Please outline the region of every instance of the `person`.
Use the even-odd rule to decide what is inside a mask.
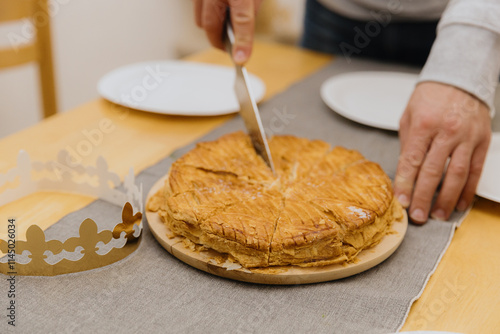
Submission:
[[[407,207],[412,221],[419,224],[425,223],[429,216],[441,220],[447,220],[454,209],[464,211],[472,204],[491,137],[491,118],[494,114],[493,100],[500,72],[500,0],[307,0],[302,46],[319,51],[343,55],[349,60],[357,55],[418,65],[424,65],[415,88],[400,120],[399,133],[401,148],[395,179],[395,194],[403,206]],[[209,40],[213,46],[223,49],[221,38],[227,7],[231,9],[230,13],[236,39],[233,49],[233,60],[243,65],[251,56],[254,34],[255,18],[262,0],[194,0],[196,24],[206,31]],[[439,187],[437,198],[433,197]]]

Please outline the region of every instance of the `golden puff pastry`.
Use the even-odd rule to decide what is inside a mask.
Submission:
[[[230,255],[246,268],[289,265],[316,266],[353,261],[359,252],[375,245],[390,231],[393,222],[402,218],[402,208],[393,196],[391,181],[378,164],[366,160],[359,152],[339,147],[332,148],[323,141],[286,136],[275,136],[270,140],[269,145],[276,169],[275,176],[255,151],[248,136],[240,131],[222,137],[215,141],[200,143],[195,148],[173,163],[164,187],[149,200],[148,209],[157,212],[173,233],[187,238],[193,242]]]

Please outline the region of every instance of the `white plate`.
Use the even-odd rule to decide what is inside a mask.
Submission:
[[[480,180],[477,189],[476,194],[480,196],[496,202],[500,202],[500,133],[496,132],[498,133],[493,133],[492,138]]]
[[[156,61],[132,64],[114,70],[102,77],[97,86],[100,95],[106,99],[117,104],[136,109],[150,112],[174,115],[205,116],[220,115],[237,112],[239,107],[233,88],[235,76],[235,72],[233,67],[203,64],[183,61]],[[265,84],[255,75],[250,74],[250,83],[251,89],[257,102],[263,98],[265,91]]]
[[[395,72],[352,72],[335,76],[330,78],[323,83],[321,89],[321,96],[324,102],[332,109],[339,114],[353,121],[370,126],[383,129],[397,131],[399,128],[399,119],[403,113],[416,84],[418,75],[414,74]]]

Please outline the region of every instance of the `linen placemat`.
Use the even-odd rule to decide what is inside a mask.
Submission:
[[[211,275],[188,266],[172,256],[155,241],[146,224],[142,243],[135,253],[122,261],[101,269],[54,277],[17,277],[16,290],[17,316],[15,329],[8,326],[6,315],[0,322],[0,332],[15,330],[25,333],[289,333],[389,333],[397,331],[403,324],[412,303],[420,294],[447,247],[458,223],[465,216],[456,212],[448,223],[430,220],[423,226],[410,225],[405,238],[399,249],[386,261],[372,269],[349,278],[317,284],[289,286],[270,286],[237,282]],[[331,144],[358,150],[369,159],[378,162],[390,176],[394,177],[399,150],[397,133],[368,127],[349,121],[330,110],[320,98],[320,85],[333,75],[356,70],[382,70],[418,72],[412,68],[361,60],[353,60],[349,64],[339,57],[329,65],[280,94],[260,106],[264,126],[269,134],[289,134],[327,141]],[[65,217],[46,231],[48,238],[62,238],[77,234],[79,222],[90,216],[98,222],[109,221],[111,225],[102,227],[111,228],[115,223],[113,218],[119,216],[121,208],[97,200],[86,207]],[[168,171],[170,164],[178,157],[194,147],[194,142],[140,173],[137,179],[143,183],[145,196],[153,184]],[[242,119],[235,117],[200,140],[213,140],[223,135],[243,128]],[[7,306],[7,281],[2,275],[0,306],[4,311]]]

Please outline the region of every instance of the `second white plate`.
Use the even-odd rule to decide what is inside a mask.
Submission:
[[[117,104],[136,109],[151,112],[173,115],[204,116],[222,115],[237,112],[239,107],[234,91],[235,72],[233,67],[204,64],[182,61],[154,61],[132,64],[116,69],[102,77],[98,84],[98,91],[101,96]],[[250,73],[249,77],[251,90],[257,102],[263,98],[265,91],[265,85],[262,80]]]
[[[498,133],[493,133],[492,138],[480,180],[477,189],[476,194],[480,196],[491,200],[500,203],[500,133],[496,132]]]
[[[321,88],[321,96],[324,102],[332,109],[339,114],[349,119],[362,124],[383,129],[397,131],[399,128],[399,119],[403,113],[416,84],[418,75],[414,74],[395,72],[377,72],[353,72],[334,76],[324,82]]]

